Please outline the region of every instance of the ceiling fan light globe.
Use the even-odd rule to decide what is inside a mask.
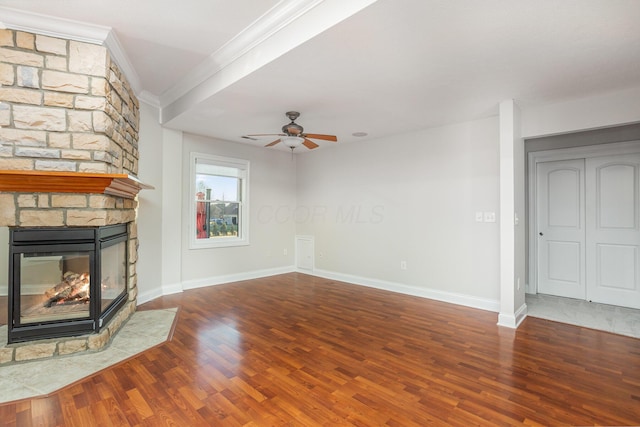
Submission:
[[[281,141],[288,147],[292,149],[299,147],[303,142],[304,140],[303,138],[295,136],[286,136],[281,138]]]

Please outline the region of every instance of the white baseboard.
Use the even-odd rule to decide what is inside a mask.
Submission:
[[[285,267],[281,267],[269,269],[257,270],[246,272],[217,276],[213,276],[195,280],[186,281],[182,282],[182,289],[187,290],[233,282],[248,280],[288,273],[296,271],[293,266],[287,266]]]
[[[328,279],[414,296],[495,312],[499,312],[500,301],[444,291],[417,287],[386,281],[316,269],[314,270],[298,269],[292,266],[258,270],[226,275],[215,276],[163,286],[161,290],[146,292],[138,295],[138,304],[150,301],[160,296],[181,292],[185,290],[192,289],[266,277],[293,272],[298,272]],[[517,323],[518,325],[526,316],[526,305],[522,305],[522,316]],[[511,323],[516,324],[515,315]]]
[[[516,321],[516,327],[517,327],[524,321],[527,316],[528,310],[526,303],[523,303],[519,309],[515,311]]]
[[[138,305],[151,301],[159,297],[183,292],[183,290],[193,289],[238,281],[247,280],[288,273],[295,271],[293,266],[259,270],[228,275],[217,276],[171,284],[164,285],[160,288],[150,291],[139,293],[137,300]]]
[[[455,304],[484,310],[494,312],[499,312],[499,301],[467,295],[426,288],[422,288],[391,282],[351,275],[316,269],[312,271],[297,269],[298,272],[325,278],[389,291],[414,296]]]
[[[139,305],[153,300],[163,295],[162,291],[158,288],[159,289],[154,289],[150,291],[143,292],[139,292],[137,296],[137,305]]]
[[[174,283],[176,284],[172,284],[162,285],[161,290],[161,295],[169,295],[177,293],[181,293],[183,291],[183,287],[182,283]]]
[[[517,330],[518,327],[527,316],[527,307],[525,302],[512,314],[508,313],[500,313],[498,317],[498,325],[500,326],[512,328]]]

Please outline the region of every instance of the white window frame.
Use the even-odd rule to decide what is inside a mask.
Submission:
[[[249,245],[249,180],[250,162],[247,160],[209,154],[204,153],[190,152],[190,167],[189,220],[190,249],[201,249],[240,246]],[[212,238],[198,239],[196,231],[196,201],[195,197],[196,193],[196,166],[198,162],[238,169],[241,180],[241,191],[239,213],[238,211],[239,229],[238,236],[232,236]]]

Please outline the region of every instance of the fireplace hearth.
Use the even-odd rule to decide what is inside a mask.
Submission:
[[[127,287],[128,277],[128,224],[119,224],[99,227],[77,227],[25,228],[15,227],[10,229],[8,325],[8,343],[74,336],[97,332],[109,321],[128,300]]]

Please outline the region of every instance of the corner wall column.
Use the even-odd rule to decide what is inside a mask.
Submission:
[[[513,100],[505,100],[500,103],[499,110],[500,139],[499,143],[500,161],[500,299],[500,311],[498,319],[498,325],[512,328],[516,328],[526,318],[526,305],[524,301],[524,216],[524,185],[521,178],[524,174],[524,152],[523,141],[520,137],[520,122],[519,111]]]

